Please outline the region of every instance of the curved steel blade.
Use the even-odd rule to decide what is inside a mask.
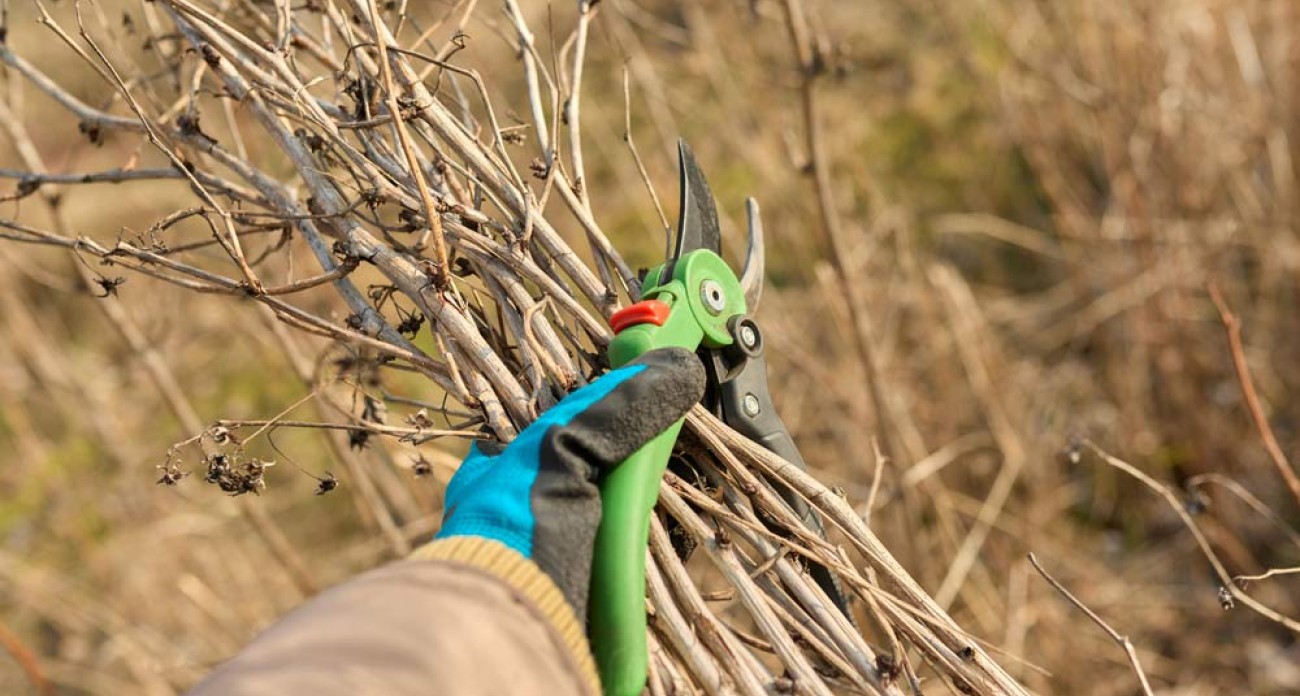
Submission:
[[[672,257],[668,261],[663,277],[672,277],[673,265],[683,254],[699,249],[708,249],[716,253],[721,254],[721,238],[719,220],[714,197],[689,145],[680,138],[678,142],[679,158],[679,178],[680,198],[677,237]]]
[[[746,258],[740,280],[746,302],[747,310],[750,314],[756,312],[761,296],[765,273],[765,250],[760,208],[755,198],[746,199],[746,210],[748,222],[748,245]]]

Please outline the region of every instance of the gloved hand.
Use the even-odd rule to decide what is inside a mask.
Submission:
[[[585,619],[594,540],[602,509],[596,481],[602,471],[610,470],[682,416],[701,398],[706,380],[703,366],[692,352],[678,347],[655,350],[579,389],[548,410],[500,452],[475,446],[450,482],[445,495],[446,515],[437,539],[471,535],[496,540],[535,562],[557,584],[581,622]]]

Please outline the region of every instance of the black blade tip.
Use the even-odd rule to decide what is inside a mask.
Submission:
[[[677,243],[674,258],[679,258],[682,254],[699,249],[708,249],[720,255],[720,226],[715,200],[705,177],[696,160],[692,150],[684,139],[678,139],[680,200]]]

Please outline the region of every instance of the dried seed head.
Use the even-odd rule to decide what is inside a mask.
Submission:
[[[208,467],[205,477],[205,481],[209,483],[218,484],[228,471],[229,467],[227,454],[214,454],[207,458],[206,462]]]
[[[409,425],[419,429],[425,429],[433,427],[434,423],[429,417],[427,413],[427,409],[422,408],[415,413],[407,416],[406,421]]]
[[[25,177],[19,181],[14,194],[5,198],[5,200],[18,200],[31,195],[40,189],[41,185],[41,180],[37,177]]]
[[[191,473],[187,471],[181,471],[177,463],[170,460],[164,464],[156,467],[162,471],[160,478],[156,481],[156,485],[163,485],[174,486]]]
[[[361,415],[361,419],[366,422],[378,424],[385,424],[387,421],[387,406],[384,402],[377,398],[365,393],[363,400],[363,409]],[[373,371],[366,381],[367,386],[376,386],[378,379],[378,371]]]
[[[339,483],[338,479],[330,472],[326,472],[325,477],[318,480],[318,485],[314,495],[324,495],[334,490],[338,487]]]
[[[207,142],[212,143],[218,142],[215,139],[202,132],[200,124],[200,116],[196,111],[179,115],[176,119],[176,125],[182,134],[197,137]]]
[[[411,339],[418,334],[425,321],[425,317],[420,312],[415,312],[406,315],[396,328],[399,333]]]
[[[104,293],[95,296],[102,299],[111,296],[117,296],[117,289],[126,282],[126,278],[122,277],[115,277],[111,278],[104,276],[100,276],[93,281],[98,285]]]
[[[876,656],[876,667],[880,674],[881,681],[887,684],[891,683],[897,680],[900,675],[901,671],[898,660],[892,655],[883,653]]]
[[[208,66],[213,68],[217,68],[221,61],[221,57],[211,45],[205,43],[200,46],[200,52],[203,59]]]
[[[351,430],[349,433],[349,447],[353,450],[359,450],[367,447],[371,433],[365,430]]]
[[[97,146],[102,146],[104,141],[100,124],[89,120],[84,120],[79,123],[78,128],[80,132],[86,136],[91,143]]]
[[[1195,516],[1203,514],[1209,510],[1210,506],[1210,500],[1201,489],[1197,488],[1188,489],[1184,502],[1184,508],[1189,515]]]
[[[219,425],[215,425],[208,430],[206,434],[215,444],[222,445],[232,441],[233,437],[228,428]]]
[[[207,457],[206,462],[208,467],[204,481],[218,486],[222,491],[234,496],[250,493],[258,494],[265,488],[264,475],[267,469],[276,462],[253,459],[241,463],[224,453],[217,453]]]

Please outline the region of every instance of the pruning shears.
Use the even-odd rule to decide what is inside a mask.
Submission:
[[[689,146],[679,140],[680,208],[677,235],[672,253],[663,264],[646,272],[640,301],[614,314],[609,321],[616,334],[609,347],[610,363],[617,368],[654,349],[679,346],[697,351],[709,378],[703,403],[734,429],[792,463],[806,468],[798,449],[774,407],[768,388],[762,331],[751,316],[761,293],[764,259],[762,233],[757,204],[751,198],[747,203],[750,233],[749,248],[743,273],[739,279],[722,258],[718,215],[714,198]],[[589,605],[589,634],[606,696],[637,696],[645,686],[648,668],[645,601],[645,561],[650,519],[662,479],[682,427],[683,418],[633,454],[600,482],[603,513],[596,540]],[[772,485],[811,530],[824,535],[821,519],[805,500],[777,482]],[[847,617],[847,597],[827,568],[815,565],[810,568],[813,578]]]

